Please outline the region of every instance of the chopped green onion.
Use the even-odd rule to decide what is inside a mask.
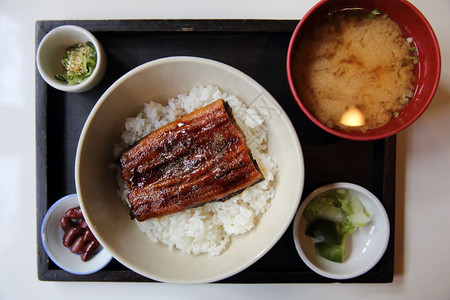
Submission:
[[[418,51],[416,50],[418,49],[414,46],[410,48],[409,51],[414,52]]]
[[[406,96],[408,98],[412,98],[414,94],[412,90],[409,90]]]
[[[381,13],[378,9],[374,9],[374,10],[370,12],[367,16],[367,18],[372,19],[373,19],[377,16],[381,14]]]
[[[418,57],[416,56],[411,56],[410,58],[413,63],[416,64],[419,62]]]
[[[375,15],[377,15],[381,14],[381,11],[377,9],[375,9],[371,12]]]
[[[399,112],[395,111],[393,111],[393,117],[396,118],[399,116]]]

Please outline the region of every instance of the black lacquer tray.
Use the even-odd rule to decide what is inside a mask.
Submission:
[[[61,270],[47,256],[42,245],[39,230],[46,211],[54,202],[64,195],[75,193],[74,168],[76,147],[85,120],[98,99],[111,84],[128,71],[141,64],[158,58],[177,55],[206,57],[231,65],[252,77],[268,90],[284,109],[294,124],[302,146],[305,163],[305,185],[303,197],[319,186],[333,182],[344,181],[358,184],[370,190],[382,201],[390,220],[391,232],[388,248],[382,259],[372,270],[356,278],[339,282],[355,282],[374,283],[391,282],[393,278],[394,250],[395,162],[396,136],[376,141],[362,142],[346,140],[329,135],[307,119],[300,110],[290,93],[286,75],[286,55],[290,37],[299,20],[83,20],[53,21],[36,22],[36,47],[45,34],[55,27],[68,24],[81,26],[93,33],[104,46],[109,61],[106,76],[98,86],[89,92],[74,94],[60,92],[48,86],[36,71],[36,139],[37,171],[37,227],[38,243],[37,247],[38,279],[48,281],[100,281],[149,282],[153,281],[128,269],[113,259],[103,270],[91,275],[74,275]],[[290,227],[274,248],[251,267],[219,283],[324,283],[337,281],[316,275],[302,261],[296,252]]]

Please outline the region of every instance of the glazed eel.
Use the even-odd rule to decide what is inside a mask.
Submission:
[[[231,109],[224,100],[218,100],[152,132],[123,152],[120,158],[121,174],[129,189],[128,200],[131,207],[130,214],[131,218],[140,221],[155,217],[159,217],[180,211],[216,200],[224,200],[263,180],[263,175],[253,158],[247,146],[244,134],[234,120]]]

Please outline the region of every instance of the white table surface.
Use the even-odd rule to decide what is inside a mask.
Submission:
[[[62,19],[101,19],[234,18],[300,19],[317,1],[313,0],[243,1],[205,0],[176,1],[148,0],[144,1],[134,0],[120,1],[0,0],[0,120],[1,124],[0,171],[0,199],[2,203],[0,211],[0,258],[0,299],[78,299],[82,293],[86,299],[96,298],[121,299],[125,297],[143,297],[153,299],[272,299],[353,299],[450,299],[450,71],[450,27],[449,22],[450,0],[415,0],[411,2],[422,11],[433,27],[440,43],[443,64],[440,85],[433,102],[417,122],[398,135],[396,177],[395,260],[395,274],[393,283],[385,284],[289,284],[259,285],[221,285],[217,284],[184,286],[154,283],[40,282],[37,278],[36,240],[35,83],[35,20]]]

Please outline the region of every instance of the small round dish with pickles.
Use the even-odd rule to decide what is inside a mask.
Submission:
[[[372,269],[383,256],[389,242],[390,230],[389,219],[383,206],[376,196],[366,189],[358,185],[344,182],[327,184],[315,190],[304,199],[300,206],[294,221],[293,230],[296,249],[304,263],[315,272],[325,277],[336,279],[347,279],[359,276]]]

